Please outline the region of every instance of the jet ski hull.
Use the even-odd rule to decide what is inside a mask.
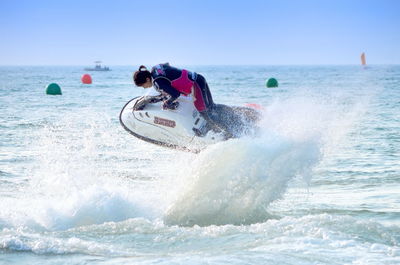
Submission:
[[[144,141],[163,146],[193,152],[198,152],[209,145],[225,140],[223,134],[212,131],[206,121],[194,107],[190,97],[182,96],[178,98],[179,106],[176,110],[162,110],[162,102],[146,104],[138,107],[145,97],[137,97],[129,101],[122,109],[119,118],[122,127],[134,136]],[[245,132],[244,128],[248,128],[248,126],[237,126],[237,124],[243,125],[243,120],[237,113],[243,113],[242,110],[238,112],[233,108],[223,105],[216,105],[216,110],[213,115],[213,119],[230,123],[225,125],[232,127],[232,121],[235,121],[235,130],[232,130],[232,136],[237,137]],[[249,123],[254,123],[251,118]],[[249,108],[242,108],[247,110]],[[246,114],[245,117],[250,116]]]

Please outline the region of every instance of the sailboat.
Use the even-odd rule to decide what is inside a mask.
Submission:
[[[364,51],[361,55],[361,65],[366,66],[366,60]]]

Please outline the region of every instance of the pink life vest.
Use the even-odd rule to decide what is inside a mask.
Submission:
[[[176,79],[171,81],[171,86],[178,90],[178,91],[182,93],[186,96],[190,94],[191,93],[194,82],[195,81],[190,80],[188,75],[188,71],[184,69],[183,69],[180,77]]]

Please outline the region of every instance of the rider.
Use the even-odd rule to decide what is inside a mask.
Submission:
[[[137,71],[133,75],[134,82],[138,87],[148,88],[154,85],[155,89],[167,98],[164,100],[163,109],[177,109],[179,103],[176,100],[181,94],[188,95],[193,93],[194,105],[204,119],[211,125],[213,130],[218,131],[224,131],[227,138],[232,137],[228,130],[211,119],[210,115],[215,105],[212,98],[207,82],[203,76],[194,72],[190,72],[184,69],[180,69],[170,66],[169,63],[155,65],[149,72],[145,66],[141,65]],[[152,100],[152,103],[163,100],[165,98],[161,96],[154,100]]]

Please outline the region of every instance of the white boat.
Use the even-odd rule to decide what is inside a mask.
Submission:
[[[104,66],[105,67],[101,66],[101,63],[103,62],[99,61],[95,61],[95,67],[93,68],[84,68],[85,71],[108,71],[112,70],[108,67]]]
[[[199,152],[207,146],[227,139],[226,135],[221,132],[215,132],[195,108],[190,97],[180,96],[178,99],[179,105],[176,110],[162,110],[162,102],[152,103],[148,103],[151,97],[143,96],[130,100],[122,109],[119,117],[122,127],[134,136],[140,139],[154,144],[186,151]],[[239,137],[243,135],[253,133],[256,123],[260,117],[260,113],[254,109],[246,107],[232,107],[218,104],[212,114],[213,119],[223,123],[223,127],[229,129],[231,137]]]

